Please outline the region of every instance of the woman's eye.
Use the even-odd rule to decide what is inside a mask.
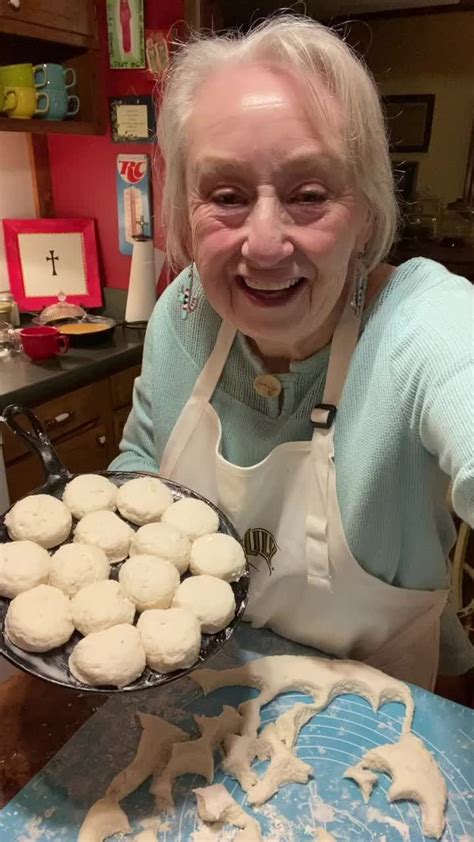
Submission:
[[[228,190],[215,193],[212,196],[212,201],[216,204],[222,206],[234,207],[235,206],[240,206],[245,203],[245,198],[240,194],[235,191]]]
[[[322,204],[327,198],[326,194],[320,191],[312,190],[302,190],[297,193],[290,199],[290,203],[295,204],[311,205],[318,204]]]

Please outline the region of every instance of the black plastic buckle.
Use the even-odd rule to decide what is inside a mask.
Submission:
[[[320,403],[314,407],[311,416],[311,421],[313,425],[316,429],[322,429],[327,430],[331,428],[333,422],[337,412],[337,408],[334,404]],[[322,421],[316,421],[315,414],[317,410],[327,411],[327,415],[326,420]]]

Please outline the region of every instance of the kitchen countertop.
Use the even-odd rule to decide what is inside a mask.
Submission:
[[[16,353],[0,360],[0,412],[9,404],[16,403],[31,406],[52,398],[140,362],[143,350],[144,330],[133,329],[117,326],[112,339],[105,343],[91,347],[77,348],[71,347],[65,355],[55,357],[41,362],[33,362],[21,353]]]

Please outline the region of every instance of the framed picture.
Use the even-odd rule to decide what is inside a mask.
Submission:
[[[435,94],[415,94],[413,95],[392,95],[383,97],[389,135],[390,152],[426,152],[429,148],[433,119],[435,99]]]
[[[114,143],[152,143],[156,132],[155,112],[152,97],[148,95],[114,97],[109,99],[110,109],[111,136]]]
[[[144,25],[144,15],[143,0],[107,0],[107,18],[109,53],[109,64],[112,69],[122,69],[145,68]]]
[[[78,304],[84,307],[100,307],[102,303],[102,292],[98,267],[97,250],[94,219],[84,218],[58,219],[54,218],[34,219],[3,219],[6,255],[11,291],[21,311],[34,311],[56,302],[60,293],[64,294],[69,302]]]
[[[418,161],[392,161],[392,169],[394,178],[395,188],[398,198],[404,201],[408,202],[414,199],[415,192],[418,173]]]

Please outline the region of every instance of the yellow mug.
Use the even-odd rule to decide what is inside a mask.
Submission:
[[[0,112],[4,111],[3,110],[4,98],[4,90],[3,85],[1,79],[0,80]]]
[[[4,110],[10,118],[17,119],[29,119],[37,114],[41,115],[46,114],[49,108],[49,97],[47,93],[43,92],[37,92],[34,88],[28,87],[11,86],[4,89]],[[40,105],[42,99],[45,104]]]

